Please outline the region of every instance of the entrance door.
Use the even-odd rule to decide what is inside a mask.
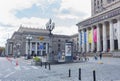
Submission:
[[[114,49],[117,50],[118,50],[118,40],[114,40]]]

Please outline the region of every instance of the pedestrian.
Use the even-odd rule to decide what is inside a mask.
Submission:
[[[102,58],[102,52],[100,50],[100,52],[99,56],[101,61]]]
[[[97,59],[96,48],[94,50],[94,57],[96,61]]]
[[[95,59],[96,60],[97,60],[97,56],[96,53],[94,57]]]

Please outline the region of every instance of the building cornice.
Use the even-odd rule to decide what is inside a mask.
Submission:
[[[98,15],[94,16],[92,16],[92,17],[80,22],[77,24],[76,25],[80,27],[83,27],[91,25],[95,23],[100,22],[109,18],[110,18],[120,15],[120,7],[114,9],[113,10],[107,11]]]

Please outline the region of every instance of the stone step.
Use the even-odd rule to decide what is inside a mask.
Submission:
[[[113,54],[113,57],[119,57],[120,59],[120,51],[115,51],[111,54]]]
[[[102,56],[105,57],[112,57],[113,56],[112,53],[102,53]],[[95,54],[98,56],[99,56],[99,53],[91,53],[87,53],[87,56],[91,57],[95,56]]]

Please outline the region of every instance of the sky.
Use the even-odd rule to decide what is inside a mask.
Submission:
[[[55,28],[53,31],[54,34],[68,35],[72,35],[78,33],[78,27],[75,25],[79,22],[91,16],[91,0],[0,0],[0,46],[5,46],[5,44],[7,39],[11,38],[12,34],[19,29],[20,25],[21,25],[24,27],[37,28],[44,29],[46,28],[45,24],[49,21],[50,17],[55,24]]]

